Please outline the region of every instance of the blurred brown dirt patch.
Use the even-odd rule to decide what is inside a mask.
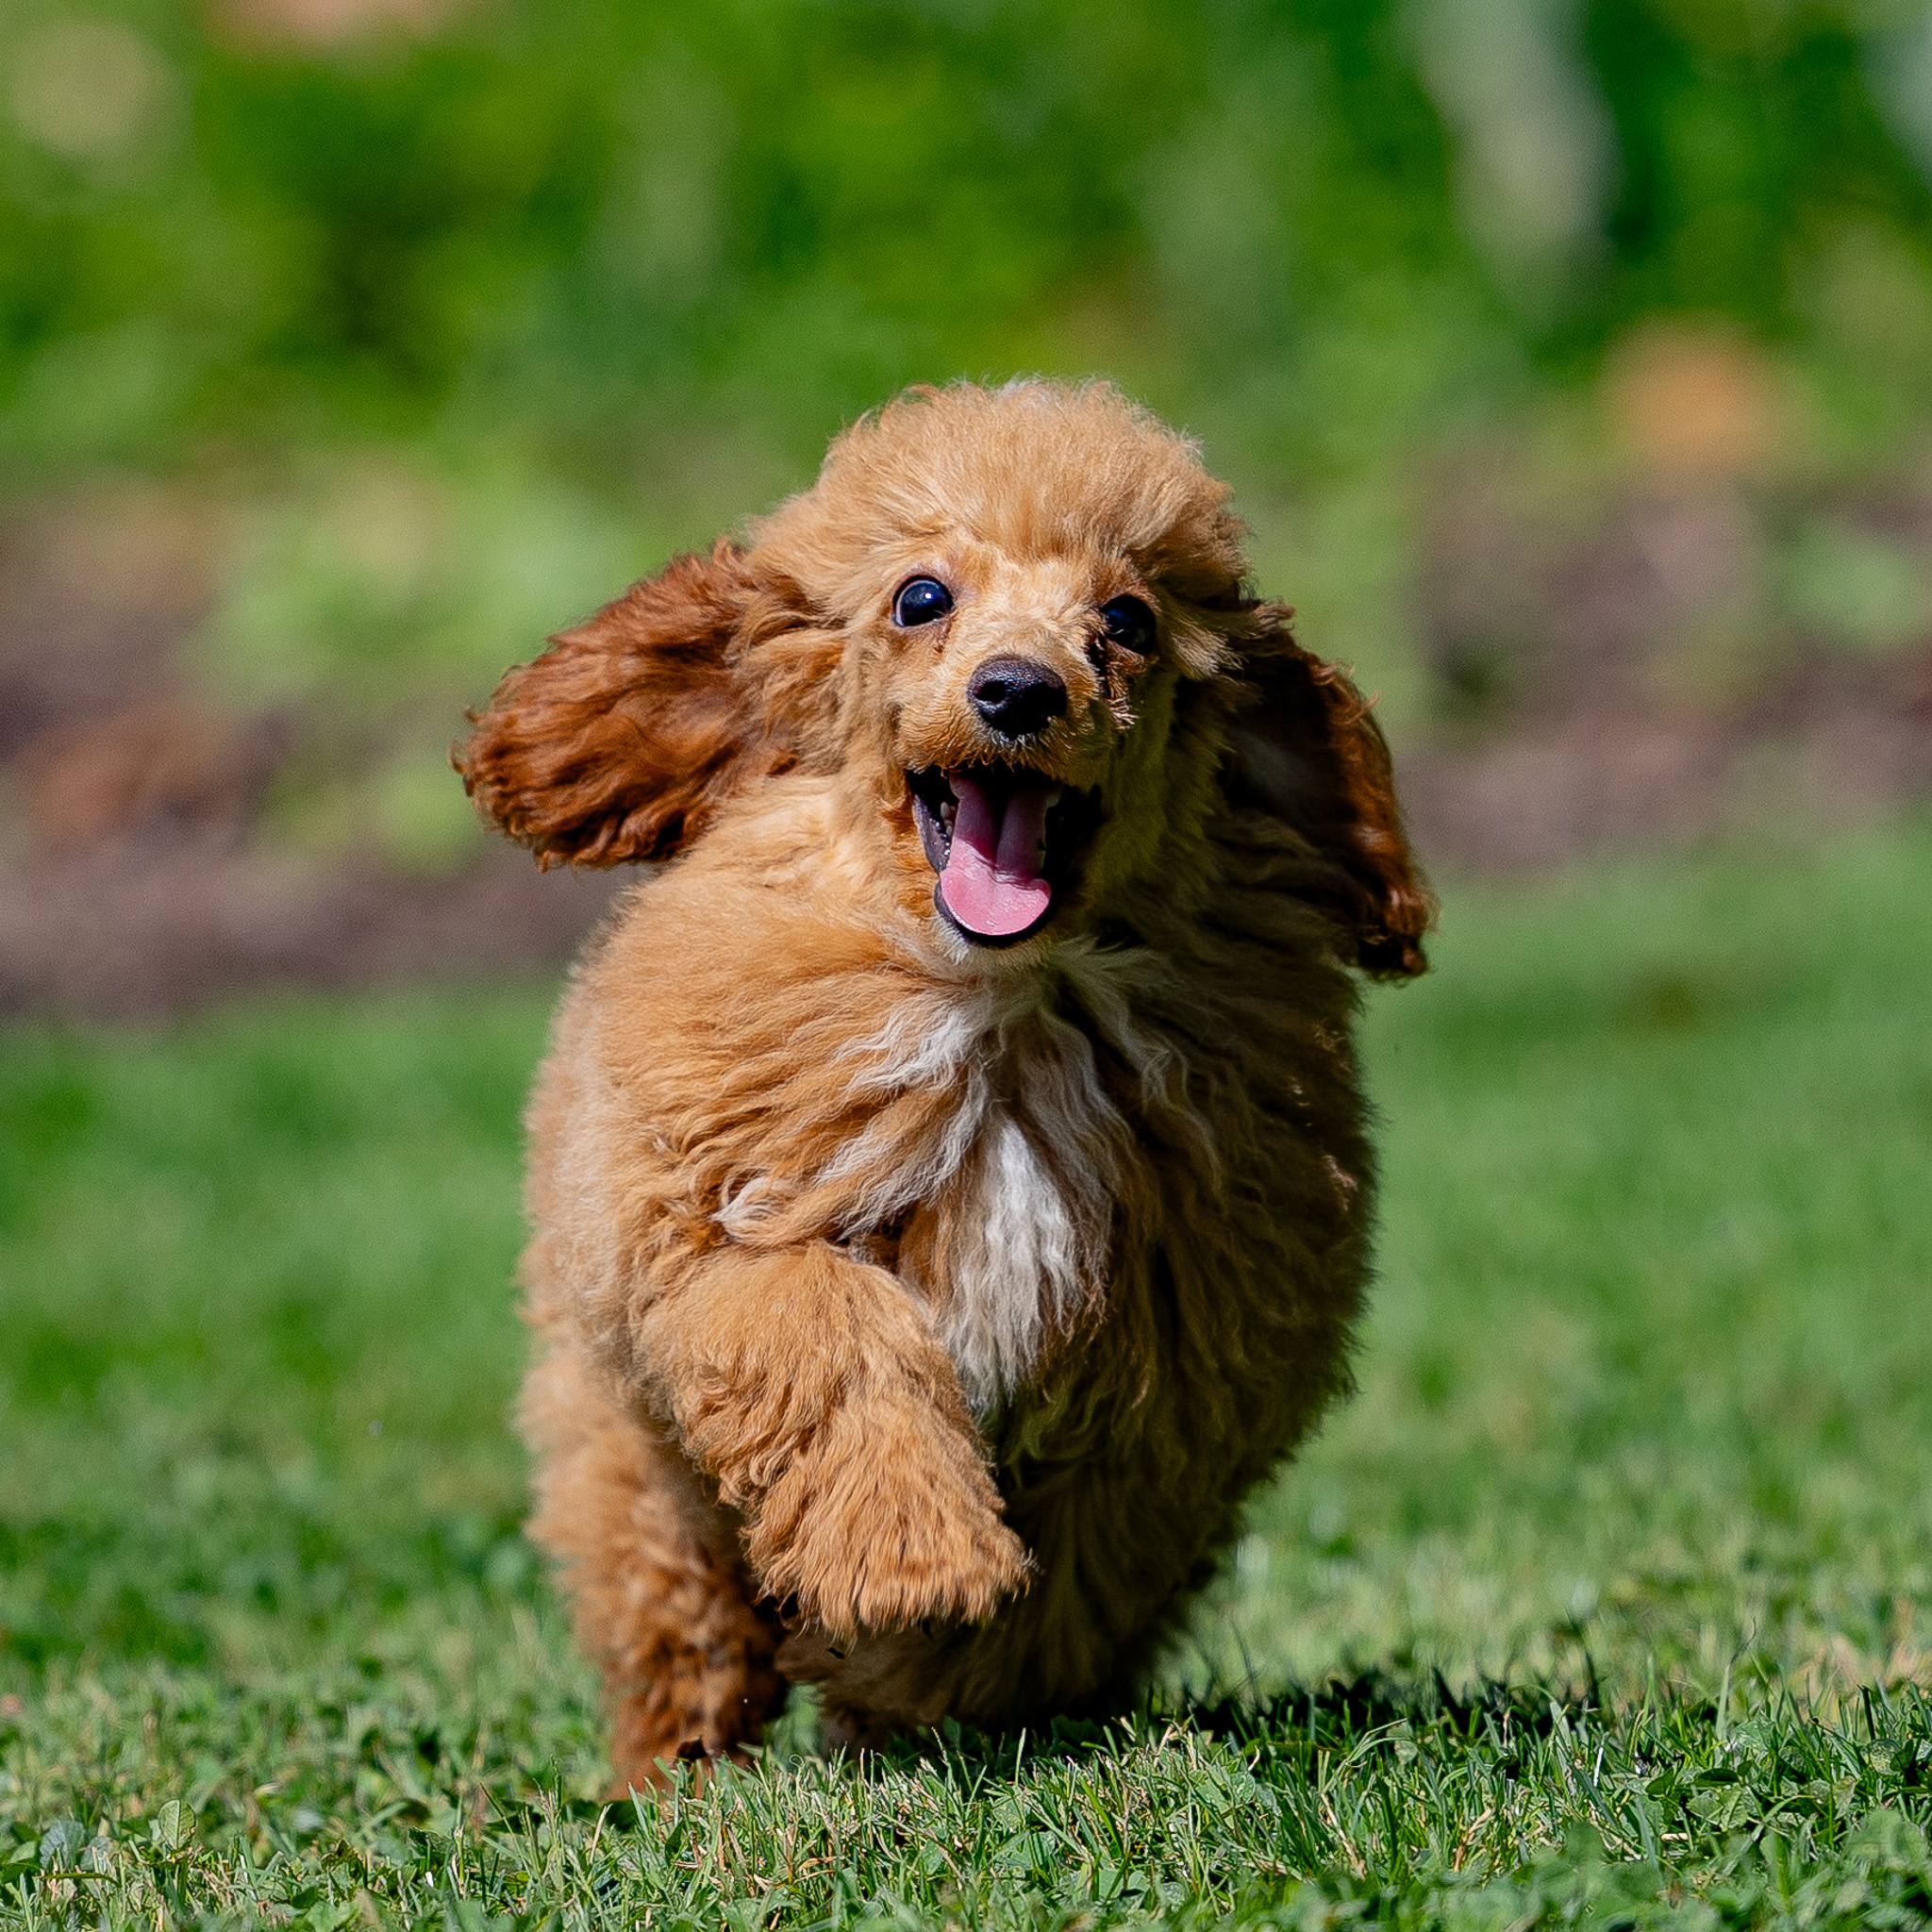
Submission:
[[[400,865],[353,830],[327,853],[291,849],[263,825],[264,806],[297,746],[315,736],[295,712],[234,710],[203,689],[183,650],[210,606],[209,518],[191,503],[129,486],[17,513],[0,533],[0,1014],[141,1019],[189,1009],[231,992],[275,984],[353,986],[389,979],[546,971],[567,957],[603,911],[619,881],[606,875],[540,874],[524,853],[493,847],[442,873]],[[461,728],[459,700],[451,699],[451,732]]]
[[[1434,724],[1403,745],[1399,762],[1412,824],[1430,861],[1452,870],[1552,865],[1600,850],[1733,833],[1830,827],[1932,791],[1932,469],[1849,482],[1776,469],[1767,378],[1747,357],[1668,336],[1640,343],[1612,374],[1613,422],[1635,458],[1614,471],[1552,475],[1513,448],[1461,453],[1426,480],[1414,612],[1435,701]]]

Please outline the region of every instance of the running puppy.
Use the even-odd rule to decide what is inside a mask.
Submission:
[[[541,1345],[523,1412],[540,1464],[534,1535],[562,1564],[581,1640],[607,1674],[620,1786],[653,1783],[666,1759],[740,1752],[801,1680],[818,1682],[833,1735],[858,1742],[950,1715],[991,1725],[1122,1704],[1237,1530],[1240,1507],[1347,1383],[1346,1347],[1367,1280],[1374,1173],[1351,1041],[1357,977],[1418,974],[1431,903],[1405,842],[1383,739],[1346,675],[1295,645],[1285,608],[1248,595],[1241,529],[1192,446],[1106,384],[914,391],[841,437],[814,486],[706,557],[682,557],[506,677],[458,761],[479,808],[547,864],[658,860],[576,968],[532,1103],[528,1293]]]

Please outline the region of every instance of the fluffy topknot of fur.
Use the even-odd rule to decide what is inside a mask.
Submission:
[[[1248,572],[1244,526],[1228,507],[1231,491],[1206,471],[1196,444],[1103,379],[1074,385],[1028,377],[992,388],[968,382],[914,389],[859,420],[831,445],[815,484],[749,527],[756,550],[836,603],[834,581],[858,572],[883,532],[908,537],[956,530],[1018,558],[1041,558],[1110,548],[1187,601],[1212,604],[1237,596]]]

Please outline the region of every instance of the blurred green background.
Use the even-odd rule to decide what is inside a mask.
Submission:
[[[1383,1273],[1355,1401],[1267,1494],[1164,1689],[1480,1680],[1604,1692],[1631,1791],[1698,1790],[1657,1860],[1693,1924],[1825,1922],[1771,1910],[1805,1873],[1844,1924],[1864,1831],[1926,1809],[1932,1618],[1925,1321],[1932,1138],[1932,5],[1926,0],[8,0],[0,50],[0,1892],[90,1857],[104,1924],[268,1897],[309,1926],[415,1922],[491,1818],[601,1788],[594,1692],[519,1524],[516,1124],[558,967],[605,891],[487,842],[445,756],[502,669],[642,574],[808,481],[829,436],[908,381],[1104,373],[1199,437],[1252,524],[1259,579],[1376,693],[1445,917],[1431,979],[1371,1004],[1364,1059],[1387,1124]],[[1415,1853],[1365,1740],[1322,1758],[1332,1839],[1295,1867],[1415,1890],[1617,1825],[1594,1779],[1533,1775],[1474,1733],[1409,1759],[1476,1763],[1464,1809],[1405,1797]],[[488,1881],[530,1924],[550,1891],[613,1911],[596,1809],[548,1823],[577,1877]],[[1790,1769],[1865,1696],[1858,1776]],[[1190,1893],[1177,1811],[1152,1807],[1147,1861]],[[750,1884],[696,1856],[710,1924]],[[1105,1889],[1065,1859],[1020,1903]],[[1877,1748],[1870,1691],[1912,1736]]]
[[[13,515],[0,575],[0,750],[23,799],[12,845],[76,851],[171,822],[431,874],[473,859],[478,838],[441,767],[458,710],[542,639],[662,559],[807,481],[829,435],[908,381],[1104,372],[1197,434],[1241,491],[1267,590],[1298,602],[1312,643],[1359,665],[1399,741],[1460,743],[1534,709],[1713,719],[1847,676],[1890,716],[1918,704],[1932,612],[1932,19],[1922,0],[1307,0],[1288,4],[680,4],[535,0],[13,0],[0,27],[0,491]],[[85,705],[48,667],[147,626],[142,675],[175,709],[101,742],[128,675]],[[1418,811],[1452,860],[1565,856],[1598,826],[1522,854],[1452,779]],[[1892,793],[1926,776],[1921,747],[1877,783]],[[101,802],[103,758],[127,795]]]

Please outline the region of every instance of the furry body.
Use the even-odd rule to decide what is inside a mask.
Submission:
[[[1238,528],[1191,447],[1106,390],[1028,385],[908,397],[837,444],[818,487],[707,560],[685,559],[508,679],[461,761],[483,808],[548,858],[676,857],[633,891],[575,974],[532,1107],[530,1310],[542,1341],[524,1412],[541,1463],[535,1534],[563,1563],[582,1639],[608,1674],[620,1781],[645,1783],[673,1756],[728,1754],[754,1740],[791,1681],[817,1681],[836,1731],[858,1740],[951,1716],[995,1724],[1120,1705],[1235,1531],[1240,1505],[1346,1382],[1346,1343],[1366,1281],[1374,1174],[1350,1047],[1357,968],[1413,973],[1428,902],[1405,851],[1379,739],[1344,678],[1294,647],[1283,610],[1244,597]],[[982,943],[934,902],[934,826],[916,827],[908,786],[935,771],[997,815],[1051,809],[1024,890],[1054,893],[1040,931]],[[1065,713],[1020,742],[985,730],[984,667],[1021,651],[1065,691]],[[908,628],[888,614],[909,572],[946,585],[950,615]],[[1158,631],[1107,628],[1123,608],[1151,613]]]

